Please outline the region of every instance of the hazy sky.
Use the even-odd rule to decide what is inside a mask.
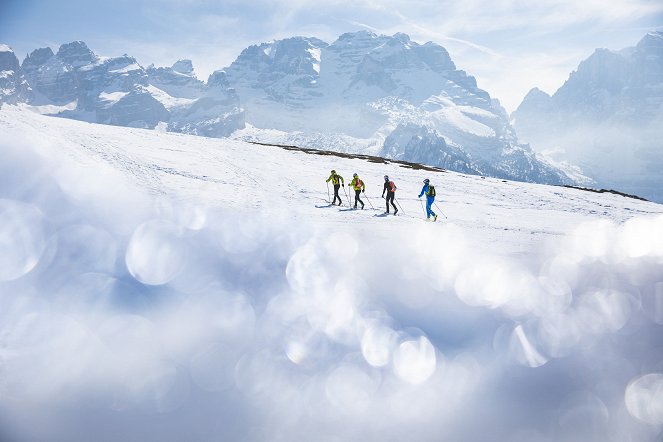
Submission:
[[[331,43],[342,33],[364,29],[386,34],[404,32],[421,43],[431,40],[446,47],[458,67],[477,77],[480,86],[502,102],[510,112],[515,109],[529,89],[536,86],[552,94],[565,80],[571,71],[597,47],[616,49],[635,45],[647,31],[663,29],[663,0],[657,0],[398,0],[256,0],[103,0],[0,0],[0,42],[12,46],[21,60],[30,50],[48,45],[56,50],[61,43],[82,39],[98,55],[115,56],[127,53],[137,58],[141,64],[170,65],[180,58],[191,58],[200,78],[205,79],[213,70],[225,67],[248,45],[296,35],[314,36]]]

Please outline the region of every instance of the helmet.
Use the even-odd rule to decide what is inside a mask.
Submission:
[[[429,182],[429,179],[424,179],[424,181],[422,181],[426,184],[429,184],[430,180]]]
[[[354,173],[353,176],[355,178],[359,177],[358,176],[357,173]]]
[[[331,174],[336,174],[336,171],[335,170],[331,170]]]
[[[386,181],[390,180],[389,179],[389,178],[386,174],[384,177],[385,182]]]

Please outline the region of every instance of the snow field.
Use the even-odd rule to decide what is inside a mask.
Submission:
[[[398,166],[300,153],[237,142],[102,126],[38,116],[15,108],[0,110],[0,178],[0,435],[5,440],[460,440],[572,440],[656,440],[663,429],[660,336],[663,323],[663,210],[660,205],[569,189],[406,169]],[[355,170],[366,183],[371,202],[379,208],[383,174],[396,179],[405,216],[378,217],[378,210],[349,211],[326,206],[325,180],[333,167],[349,182]],[[450,221],[425,224],[417,198],[422,177],[429,177],[438,191],[438,203]]]

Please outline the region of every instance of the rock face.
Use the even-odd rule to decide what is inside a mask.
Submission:
[[[164,105],[152,96],[147,88],[143,86],[137,85],[130,91],[122,95],[117,101],[111,100],[109,106],[97,109],[97,117],[102,123],[121,126],[144,128],[154,128],[160,121],[168,121],[170,116]]]
[[[171,97],[194,99],[201,96],[205,91],[205,83],[196,78],[191,60],[179,60],[171,67],[162,67],[156,68],[152,66],[147,68],[147,72],[149,79],[149,83],[169,94]]]
[[[48,48],[40,48],[35,50],[26,57],[22,63],[21,68],[24,74],[28,76],[32,77],[36,71],[48,61],[54,54],[51,48],[47,47]]]
[[[663,152],[660,141],[663,137],[663,32],[653,32],[646,35],[636,46],[618,51],[598,49],[571,73],[568,80],[551,97],[535,88],[529,93],[511,117],[520,138],[530,143],[537,149],[555,151],[558,158],[577,163],[599,186],[613,188],[663,203],[663,174],[659,173],[663,165]]]
[[[169,130],[211,137],[228,137],[238,128],[244,128],[244,112],[240,105],[239,98],[234,89],[230,88],[224,71],[215,71],[209,78],[201,97],[190,105],[181,109],[176,115],[169,127]]]
[[[31,91],[21,71],[18,59],[12,49],[5,45],[0,44],[0,104],[5,103],[14,104],[18,102],[26,101],[31,95]]]
[[[205,132],[209,136],[226,136],[236,130],[244,127],[243,113],[235,92],[227,85],[212,84],[208,85],[197,79],[190,60],[180,60],[169,68],[142,67],[136,59],[125,54],[119,57],[99,57],[81,41],[63,44],[55,54],[50,48],[37,49],[27,56],[20,69],[31,88],[32,96],[12,101],[26,101],[36,105],[50,105],[55,108],[55,115],[98,123],[145,128],[154,128],[161,122],[166,123],[171,130],[195,133]],[[217,97],[214,106],[210,106],[210,97]],[[205,131],[198,129],[203,126],[209,129]],[[233,97],[224,100],[221,96]]]
[[[238,93],[246,112],[246,120],[255,128],[251,139],[261,139],[261,131],[279,130],[285,134],[275,141],[317,148],[382,154],[410,161],[425,163],[470,173],[492,170],[500,176],[527,181],[542,181],[557,184],[572,182],[564,173],[540,162],[528,146],[519,143],[502,107],[478,86],[475,79],[457,68],[444,48],[431,42],[422,45],[412,41],[405,33],[386,36],[363,31],[342,35],[331,45],[313,38],[297,37],[249,47],[226,70],[229,83]],[[412,140],[403,140],[409,133]],[[394,129],[399,131],[390,138]]]
[[[421,159],[424,164],[434,164],[447,169],[470,174],[478,174],[483,173],[473,162],[470,156],[461,149],[447,145],[446,140],[433,129],[411,124],[400,124],[385,140],[380,156],[387,158],[406,161],[408,157],[416,157]]]

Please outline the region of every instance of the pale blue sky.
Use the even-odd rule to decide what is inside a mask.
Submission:
[[[480,85],[512,111],[531,87],[538,86],[551,94],[563,83],[573,69],[597,47],[616,49],[634,45],[647,31],[663,29],[663,0],[468,0],[458,1],[436,0],[316,0],[247,1],[175,0],[109,0],[99,1],[69,0],[0,0],[0,42],[12,46],[21,60],[30,50],[48,45],[56,50],[61,43],[82,39],[99,55],[113,56],[129,53],[142,64],[170,65],[179,58],[191,58],[202,80],[214,70],[227,66],[248,45],[296,35],[314,36],[330,42],[344,32],[367,29],[386,34],[404,32],[420,43],[431,40],[445,46],[458,66],[476,76]]]

